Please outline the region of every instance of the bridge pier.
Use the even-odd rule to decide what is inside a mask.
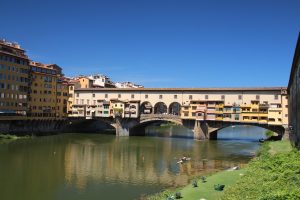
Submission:
[[[116,130],[116,136],[130,136],[132,131],[131,129],[137,125],[138,124],[140,123],[134,119],[123,119],[120,117],[116,117],[115,120],[115,124],[114,126]]]
[[[193,129],[194,135],[194,139],[199,140],[203,140],[207,139],[208,130],[207,123],[205,122],[195,120],[194,131]]]
[[[116,132],[116,136],[129,136],[129,130],[128,123],[124,123],[122,119],[123,118],[117,117],[115,119],[115,124],[116,122],[115,126]]]

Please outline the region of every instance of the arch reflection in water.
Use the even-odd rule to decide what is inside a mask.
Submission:
[[[233,126],[227,127],[218,131],[217,135],[218,139],[228,139],[232,140],[233,139],[246,140],[250,140],[257,141],[262,138],[266,139],[265,131],[266,133],[266,129],[260,127],[248,125],[235,125],[237,126]]]
[[[113,136],[92,134],[66,134],[61,135],[20,140],[0,146],[0,179],[5,181],[0,181],[0,199],[29,200],[45,200],[118,199],[137,199],[143,194],[155,193],[167,187],[187,184],[190,178],[220,169],[225,169],[247,161],[251,158],[258,147],[258,143],[239,141],[197,141],[189,139],[146,137],[138,137],[118,138]],[[191,157],[191,161],[184,164],[177,164],[178,159],[184,156]]]
[[[240,155],[232,149],[221,143],[215,142],[204,142],[198,143],[193,140],[187,140],[164,138],[150,138],[133,137],[129,138],[117,138],[110,141],[112,142],[103,143],[96,140],[80,141],[71,143],[67,145],[65,153],[65,177],[68,184],[72,184],[81,189],[85,188],[90,180],[109,184],[120,183],[138,185],[162,185],[166,186],[187,184],[190,175],[199,175],[204,172],[231,167],[237,164],[246,162],[253,153],[248,150],[248,155]],[[187,156],[192,157],[192,161],[182,165],[177,163],[178,159],[183,156]],[[104,141],[109,138],[107,136],[101,137]],[[250,149],[252,145],[244,144]],[[231,158],[226,158],[231,155]]]

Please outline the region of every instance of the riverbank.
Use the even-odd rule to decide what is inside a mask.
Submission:
[[[300,199],[300,187],[299,189],[300,181],[300,152],[292,148],[289,141],[285,140],[283,141],[269,142],[263,145],[257,158],[250,162],[243,177],[234,185],[226,190],[221,199],[224,200],[253,199],[282,199],[286,200],[291,199]]]
[[[0,134],[0,144],[2,143],[6,143],[17,140],[18,139],[30,138],[32,136],[21,136],[21,137],[19,136],[7,134]]]
[[[167,190],[147,198],[150,200],[166,199],[168,197],[175,197],[175,192],[180,192],[182,199],[192,200],[193,199],[204,199],[209,200],[220,199],[224,200],[257,199],[300,199],[300,191],[299,187],[300,183],[300,152],[291,148],[290,141],[284,140],[285,141],[268,142],[264,143],[258,152],[257,157],[252,160],[247,167],[239,170],[229,171],[228,170],[219,172],[207,177],[207,182],[203,183],[199,178],[197,179],[198,187],[193,187],[192,182],[188,185],[184,187]],[[224,191],[218,191],[214,189],[214,185],[223,183],[225,187]]]

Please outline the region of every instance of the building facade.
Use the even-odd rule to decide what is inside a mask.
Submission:
[[[288,113],[289,117],[290,139],[292,140],[296,147],[300,148],[300,95],[300,34],[299,32],[298,40],[296,46],[293,60],[291,69],[289,82],[288,87],[288,93],[289,97],[288,99],[289,107],[289,111]]]
[[[113,110],[115,107],[113,101],[123,102],[122,107],[126,106],[126,102],[135,102],[138,109],[138,116],[141,114],[166,114],[177,115],[184,119],[203,120],[226,121],[231,121],[253,123],[258,123],[274,125],[282,125],[287,123],[288,117],[286,114],[288,109],[286,88],[282,87],[274,87],[270,88],[201,88],[197,89],[189,88],[178,89],[150,88],[130,88],[126,89],[108,88],[96,89],[98,88],[82,89],[75,90],[75,98],[76,104],[82,106],[89,105],[89,102],[95,102],[98,107],[98,100],[110,102]],[[123,108],[121,116],[125,118],[125,114],[126,109]],[[121,105],[117,104],[118,111],[121,111]],[[111,116],[116,112],[110,111]],[[82,118],[86,113],[82,113]],[[77,113],[76,109],[72,111]],[[95,116],[98,116],[96,111]]]
[[[19,45],[15,43],[11,43],[4,40],[0,40],[0,120],[3,119],[7,120],[10,119],[22,119],[26,117],[28,110],[28,93],[29,89],[28,87],[29,81],[29,61],[28,57],[23,49]]]
[[[28,117],[32,119],[59,119],[67,117],[67,107],[68,91],[67,82],[63,80],[62,69],[58,66],[54,64],[48,65],[42,63],[30,61],[30,83],[29,101],[29,106]]]

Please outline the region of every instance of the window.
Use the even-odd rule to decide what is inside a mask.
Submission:
[[[205,99],[209,99],[209,96],[207,95],[205,95]]]
[[[241,100],[242,100],[242,95],[238,95],[238,99]]]
[[[108,98],[108,94],[105,94],[105,98]]]
[[[118,98],[121,98],[121,94],[118,94]]]
[[[95,94],[92,94],[92,97],[95,97]]]
[[[256,100],[259,100],[260,99],[260,95],[256,95]]]
[[[145,97],[145,99],[148,99],[148,94],[146,94]]]
[[[192,100],[193,99],[192,95],[189,95],[189,100]]]
[[[221,99],[224,100],[225,100],[225,95],[221,95]]]
[[[76,97],[79,97],[79,93],[76,93]]]
[[[235,115],[235,120],[239,120],[239,115]]]
[[[159,95],[159,99],[162,99],[163,97],[163,95]]]
[[[278,95],[274,95],[274,99],[277,100],[278,100]]]
[[[134,99],[134,94],[131,94],[131,98]]]
[[[174,99],[177,99],[177,95],[174,95]]]

